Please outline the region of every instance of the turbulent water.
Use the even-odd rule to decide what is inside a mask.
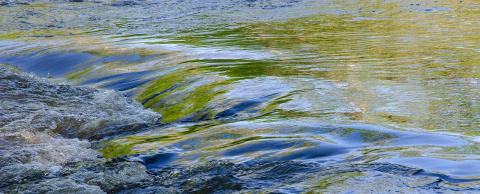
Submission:
[[[56,1],[39,0],[10,1],[0,1],[0,146],[0,193],[339,193],[479,193],[480,189],[480,4],[474,1],[411,1],[257,0],[197,1],[193,0],[145,1]]]

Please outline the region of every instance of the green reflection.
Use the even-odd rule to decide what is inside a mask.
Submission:
[[[116,140],[107,142],[100,151],[105,158],[114,158],[126,155],[130,155],[138,153],[142,153],[146,151],[143,151],[134,149],[135,146],[138,145],[150,143],[166,143],[178,140],[182,137],[173,135],[160,135],[156,136],[129,136],[124,139]]]
[[[202,114],[194,115],[196,113],[200,113],[201,110],[206,111],[205,109],[208,103],[217,96],[225,92],[225,91],[216,88],[219,86],[225,85],[231,82],[223,80],[214,81],[197,86],[193,89],[189,88],[189,85],[197,80],[192,79],[197,75],[203,73],[201,70],[191,69],[190,70],[178,71],[161,77],[149,84],[144,91],[140,93],[137,99],[142,102],[146,108],[151,108],[163,115],[162,120],[164,122],[172,122],[189,116],[193,116],[195,121],[201,117],[205,120],[214,116],[214,114],[207,111]]]

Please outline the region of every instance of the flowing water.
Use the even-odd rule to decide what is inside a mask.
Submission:
[[[480,6],[479,2],[443,0],[429,2],[390,0],[385,1],[281,0],[173,1],[87,1],[83,2],[41,1],[3,2],[0,7],[0,63],[5,64],[0,67],[0,192],[13,193],[75,192],[92,193],[259,193],[385,193],[480,192]]]

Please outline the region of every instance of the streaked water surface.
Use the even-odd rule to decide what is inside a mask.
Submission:
[[[405,1],[318,1],[296,0],[274,1],[244,1],[216,2],[174,1],[150,1],[121,4],[97,3],[35,3],[0,7],[0,16],[5,27],[0,35],[0,63],[9,64],[36,75],[79,86],[115,90],[161,115],[161,120],[149,126],[117,129],[127,131],[79,137],[93,137],[92,146],[106,158],[141,162],[151,174],[162,174],[166,169],[209,163],[211,168],[224,165],[226,174],[242,180],[224,178],[223,185],[203,190],[190,190],[184,185],[179,187],[191,192],[266,191],[293,193],[310,191],[349,192],[349,184],[362,184],[368,189],[380,184],[391,184],[401,192],[428,191],[476,192],[480,178],[480,36],[480,4],[474,1],[445,1],[427,2]],[[271,181],[284,173],[294,176],[291,180]],[[418,177],[431,181],[420,187]],[[329,166],[346,170],[330,172]],[[286,172],[276,172],[274,168],[281,168]],[[413,173],[404,168],[417,169]],[[225,164],[211,161],[229,161]],[[72,17],[82,11],[79,18]],[[401,176],[401,181],[391,176]],[[208,173],[218,172],[209,168]]]

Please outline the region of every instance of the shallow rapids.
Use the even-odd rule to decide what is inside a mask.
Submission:
[[[480,189],[480,70],[479,62],[480,3],[466,1],[446,1],[428,2],[398,1],[233,0],[225,1],[68,1],[26,0],[0,2],[0,193],[372,193],[478,193]]]

